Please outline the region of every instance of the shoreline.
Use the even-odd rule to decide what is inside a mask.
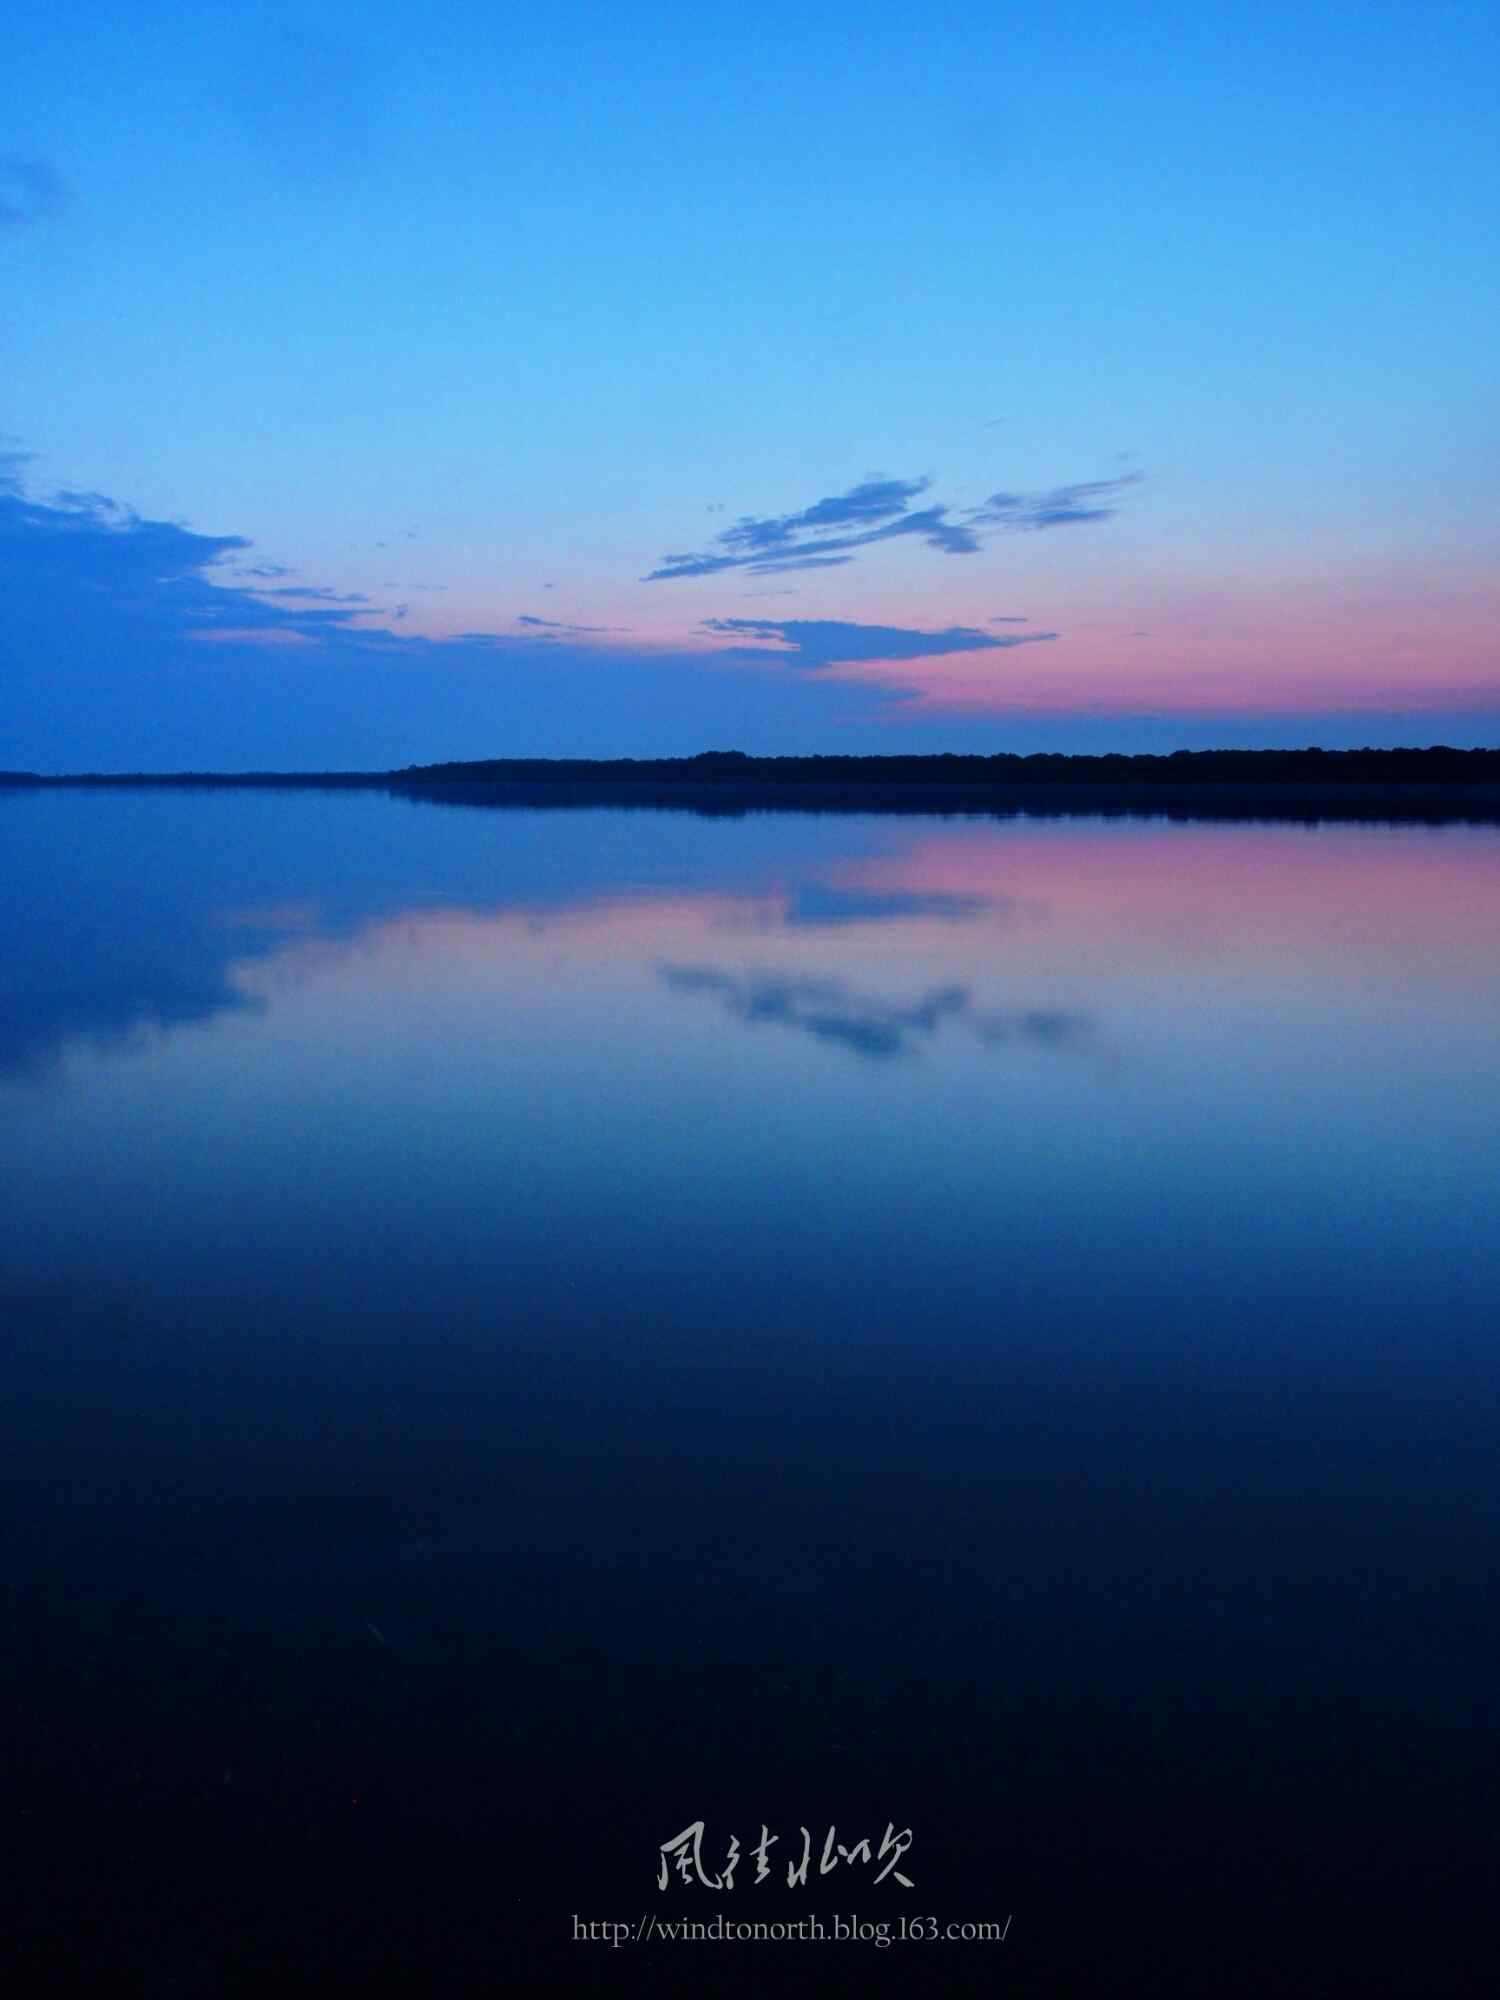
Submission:
[[[1377,778],[1254,778],[999,779],[990,781],[847,777],[769,779],[758,776],[582,776],[574,768],[555,777],[429,776],[406,772],[91,773],[56,775],[0,772],[0,793],[80,789],[377,791],[413,803],[498,809],[612,808],[683,811],[722,818],[777,811],[1011,817],[1119,816],[1194,819],[1500,824],[1500,780],[1384,780]]]

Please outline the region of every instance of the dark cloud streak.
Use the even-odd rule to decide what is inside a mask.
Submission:
[[[716,618],[704,622],[704,629],[720,635],[739,636],[760,641],[759,645],[733,648],[736,657],[772,660],[813,671],[833,665],[926,658],[961,652],[1009,650],[1022,645],[1056,640],[1056,632],[997,635],[966,627],[953,627],[938,631],[865,625],[850,621]]]
[[[279,598],[301,599],[341,605],[367,605],[371,602],[365,593],[339,593],[327,588],[315,587],[282,586],[277,588],[254,592],[257,596]]]
[[[671,554],[643,582],[712,576],[738,568],[757,576],[852,561],[850,552],[895,539],[915,537],[946,555],[971,555],[981,550],[980,530],[1031,531],[1108,519],[1118,510],[1119,495],[1144,479],[1139,472],[1108,480],[1077,483],[1029,497],[1006,493],[993,493],[981,507],[967,510],[962,520],[953,520],[949,506],[936,504],[911,512],[911,502],[928,491],[930,480],[867,479],[841,495],[828,496],[799,511],[772,517],[744,517],[718,535],[709,549]]]
[[[1004,492],[991,495],[983,508],[972,510],[965,518],[977,525],[991,525],[1010,532],[1039,531],[1054,527],[1110,520],[1119,510],[1118,501],[1125,491],[1143,482],[1144,474],[1133,472],[1113,479],[1079,483],[1055,488],[1041,495],[1024,496]]]
[[[600,625],[578,624],[544,618],[529,614],[520,614],[514,622],[529,628],[540,629],[550,633],[592,634],[619,633],[629,628],[609,627]]]
[[[938,504],[910,513],[910,502],[928,490],[929,480],[870,479],[841,495],[829,496],[798,512],[776,517],[745,517],[715,538],[715,547],[706,551],[671,554],[644,581],[712,575],[740,567],[756,575],[774,574],[793,567],[806,568],[851,560],[845,552],[912,535],[948,554],[975,554],[980,545],[971,530],[948,519],[949,509]],[[855,530],[828,535],[809,532],[828,528]]]
[[[871,480],[861,483],[843,495],[824,498],[796,514],[760,519],[744,518],[716,538],[729,550],[761,553],[788,547],[804,529],[850,527],[863,529],[905,514],[911,500],[926,491],[930,481],[923,479],[913,481]]]

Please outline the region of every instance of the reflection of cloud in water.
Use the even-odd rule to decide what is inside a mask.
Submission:
[[[490,816],[505,838],[480,838],[460,814],[412,814],[374,795],[216,791],[126,792],[112,793],[0,793],[0,837],[6,880],[0,923],[0,1078],[38,1084],[55,1078],[68,1043],[109,1051],[146,1046],[159,1035],[265,1009],[266,996],[246,989],[247,969],[277,959],[289,942],[348,941],[407,912],[454,908],[539,923],[562,913],[609,912],[625,897],[701,894],[717,901],[765,899],[779,882],[806,870],[807,829],[799,820],[768,815],[738,822],[730,845],[720,824],[667,813],[511,811]],[[904,852],[910,836],[897,827],[834,819],[817,829],[817,859],[828,867]]]
[[[991,900],[982,896],[852,888],[820,883],[806,883],[792,889],[782,920],[788,927],[819,927],[911,918],[932,918],[952,922],[971,920],[992,907]]]
[[[1093,1023],[1088,1016],[1064,1010],[1048,1009],[1025,1009],[969,1016],[969,1024],[982,1040],[991,1044],[1020,1040],[1051,1048],[1071,1048],[1093,1038]]]
[[[883,1058],[912,1053],[922,1039],[931,1039],[945,1020],[955,1022],[989,1045],[1018,1042],[1051,1049],[1073,1048],[1091,1039],[1094,1026],[1087,1015],[1047,1009],[978,1010],[967,988],[955,985],[938,988],[910,1002],[889,1002],[853,991],[843,981],[760,973],[736,974],[704,966],[664,965],[659,968],[662,979],[676,991],[715,995],[733,1017],[749,1024],[772,1023],[790,1027],[870,1057]]]
[[[1046,904],[1018,899],[1000,892],[973,893],[870,886],[813,880],[793,883],[778,894],[774,907],[742,908],[717,918],[714,927],[722,930],[766,932],[782,929],[842,928],[873,923],[927,921],[945,924],[969,923],[983,918],[994,924],[1047,921],[1051,911]]]
[[[228,1013],[264,1012],[264,1000],[234,987],[225,950],[211,939],[178,939],[176,951],[149,962],[145,952],[91,965],[83,961],[57,970],[28,960],[22,971],[5,981],[0,1016],[0,1074],[37,1082],[53,1073],[67,1040],[75,1038],[101,1052],[136,1045],[153,1034],[209,1022]]]

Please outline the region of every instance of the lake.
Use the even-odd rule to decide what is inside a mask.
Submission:
[[[0,793],[5,942],[0,981],[6,1793],[11,1945],[30,1974],[70,1966],[108,1992],[410,1991],[795,1989],[873,1982],[932,1992],[1438,1993],[1493,1958],[1500,1109],[1500,828],[481,808],[360,792],[140,791]],[[827,1938],[598,1940],[578,1922],[826,1924]]]

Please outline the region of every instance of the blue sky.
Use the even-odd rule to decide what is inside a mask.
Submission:
[[[826,749],[1175,747],[1179,742],[1500,740],[1495,628],[1497,19],[1481,6],[994,9],[554,6],[544,11],[276,6],[214,21],[177,6],[24,6],[11,29],[0,101],[0,431],[12,458],[0,508],[0,764],[47,769],[193,764],[357,766],[455,755]]]

